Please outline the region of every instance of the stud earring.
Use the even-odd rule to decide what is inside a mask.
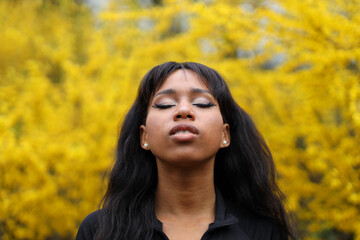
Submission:
[[[146,143],[144,143],[143,147],[147,149],[148,148],[148,144]]]
[[[224,139],[223,144],[226,145],[227,143],[226,139],[225,141]]]

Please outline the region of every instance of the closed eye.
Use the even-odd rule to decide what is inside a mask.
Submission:
[[[154,108],[163,109],[167,109],[172,107],[177,105],[171,104],[157,104],[153,105]]]
[[[217,105],[211,102],[208,103],[195,103],[192,105],[202,108],[207,108],[212,107]]]

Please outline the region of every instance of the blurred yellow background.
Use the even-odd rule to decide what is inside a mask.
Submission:
[[[0,239],[73,239],[81,220],[97,207],[106,186],[105,171],[112,162],[120,124],[135,97],[138,85],[143,75],[152,67],[167,61],[197,61],[218,70],[227,81],[236,100],[253,118],[270,146],[276,163],[280,186],[288,198],[288,207],[295,218],[303,239],[360,240],[360,0],[130,0],[100,1],[42,0],[0,0]]]

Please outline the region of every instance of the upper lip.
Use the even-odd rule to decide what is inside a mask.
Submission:
[[[185,131],[187,130],[194,134],[199,134],[199,133],[198,129],[194,126],[189,124],[179,124],[175,126],[171,129],[170,134],[170,135],[174,135],[176,132],[181,131]]]

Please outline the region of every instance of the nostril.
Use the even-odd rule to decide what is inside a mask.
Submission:
[[[195,118],[195,116],[191,113],[193,112],[177,112],[179,113],[175,113],[174,118],[175,119],[179,120],[180,119],[189,119],[194,120]]]

